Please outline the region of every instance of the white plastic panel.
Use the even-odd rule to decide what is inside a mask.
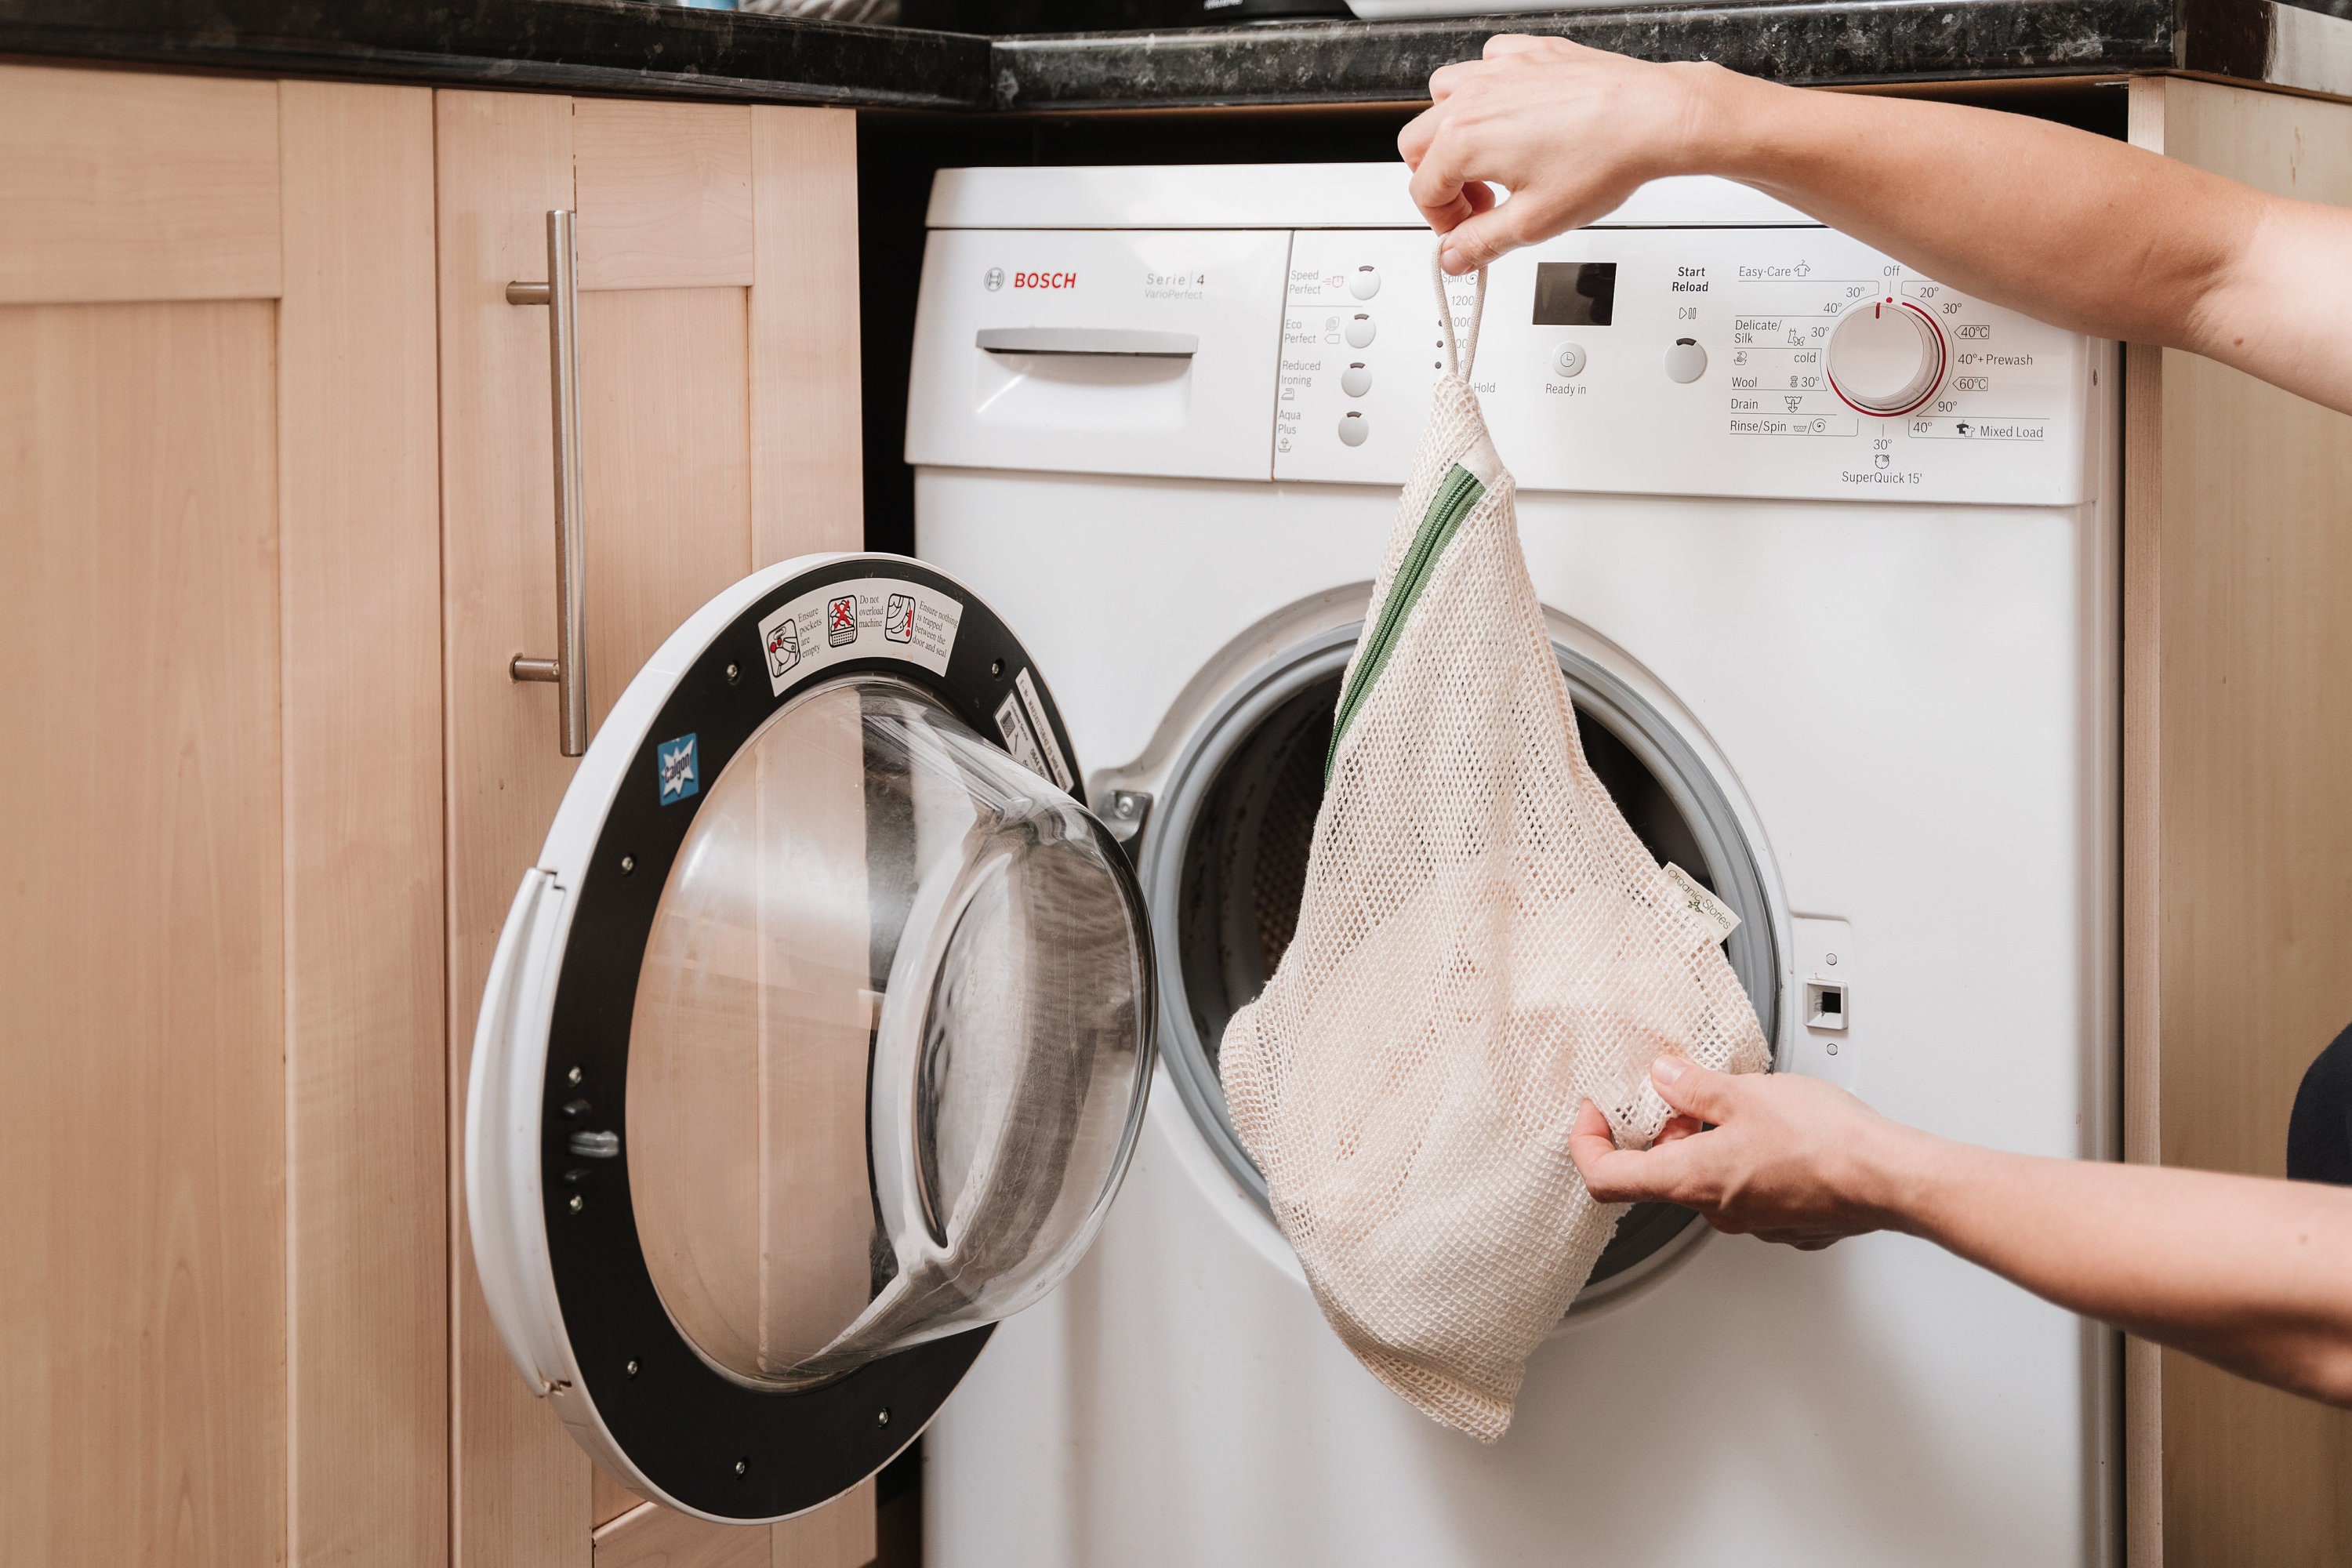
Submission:
[[[1876,260],[1818,228],[1791,236],[1583,234],[1505,264],[1480,357],[1486,405],[1521,483],[1654,493],[1535,493],[1519,509],[1530,570],[1546,602],[1674,694],[1758,813],[1754,837],[1796,907],[1852,921],[1794,920],[1784,932],[1792,1011],[1813,972],[1858,973],[1837,1056],[1811,1062],[1895,1115],[1955,1137],[2065,1156],[2111,1152],[2116,674],[2113,353],[1966,300],[1904,295],[1986,334],[1942,418],[2049,411],[2037,449],[1976,440],[1958,466],[1928,469],[1927,440],[1894,429],[1889,454],[1921,452],[1922,483],[1844,485],[1836,468],[1803,468],[1862,438],[1754,437],[1737,483],[1723,466],[1742,318],[1790,319],[1737,268],[1803,259],[1813,280]],[[1366,1375],[1328,1333],[1286,1247],[1223,1176],[1172,1093],[1076,1287],[1005,1328],[929,1438],[926,1512],[948,1568],[1277,1561],[1428,1567],[1557,1560],[1715,1567],[2115,1562],[2113,1340],[1969,1266],[1901,1237],[1866,1237],[1818,1256],[1711,1238],[1690,1267],[1633,1308],[1559,1336],[1536,1352],[1513,1433],[1491,1449],[1462,1442],[1417,1416]],[[1420,233],[1297,237],[1294,284],[1373,262],[1384,270],[1369,307],[1332,285],[1314,303],[1383,313],[1372,401],[1403,389],[1352,483],[1190,483],[930,469],[918,477],[918,533],[924,554],[960,574],[1020,627],[1055,683],[1078,749],[1098,768],[1135,756],[1205,661],[1281,605],[1362,583],[1375,568],[1423,412],[1435,326]],[[1611,328],[1576,333],[1593,390],[1577,401],[1523,375],[1558,342],[1528,322],[1534,260],[1616,258],[1620,311]],[[1631,261],[1731,268],[1643,304]],[[1321,172],[1266,217],[1299,230],[1323,223]],[[1674,336],[1694,336],[1711,365],[1695,383],[1661,373]],[[1622,1440],[1595,1443],[1592,1412],[1632,1403],[1652,1415]],[[2039,487],[2083,507],[1942,504]],[[1624,404],[1616,448],[1567,423]]]
[[[1276,353],[1288,232],[966,230],[933,233],[927,247],[913,358],[906,456],[910,463],[1233,479],[1268,477]],[[1148,331],[1198,340],[1190,354],[993,353],[978,347],[980,333],[1034,328]]]
[[[1428,414],[1432,388],[1444,354],[1431,272],[1433,238],[1424,230],[1302,230],[1293,241],[1276,406],[1275,472],[1277,479],[1396,485],[1403,483]],[[1448,284],[1458,327],[1466,331],[1475,283],[1457,279]],[[1360,300],[1349,285],[1370,266],[1381,279],[1378,293]],[[1501,454],[1527,483],[1518,451],[1504,445]],[[1487,398],[1489,418],[1498,411]]]
[[[1861,969],[1850,923],[1830,917],[1795,916],[1790,919],[1794,1027],[1784,1056],[1786,1068],[1853,1089],[1857,1079],[1857,1049],[1867,1037],[1856,1028],[1853,1016],[1857,1005],[1867,1005],[1867,984],[1857,981]]]
[[[932,228],[1277,228],[1395,226],[1419,231],[1426,226],[1407,192],[1410,172],[1400,161],[1370,163],[980,168],[941,170],[936,175],[926,223]],[[1751,188],[1713,176],[1676,176],[1650,182],[1599,223],[1609,225],[1695,224],[1728,225],[1811,223],[1804,214]]]
[[[1511,1435],[1486,1449],[1428,1424],[1356,1366],[1209,1153],[1169,1092],[1099,1247],[1066,1292],[1003,1331],[927,1439],[927,1530],[946,1568],[1168,1568],[1207,1562],[1466,1568],[1572,1560],[1670,1568],[1936,1568],[2105,1563],[2112,1512],[2110,1340],[1990,1276],[1906,1237],[1862,1237],[1816,1256],[1716,1237],[1654,1293],[1537,1352]],[[1538,595],[1678,700],[1758,815],[1757,838],[1797,909],[1843,917],[1865,946],[1840,1057],[1872,1104],[1945,1135],[2064,1157],[2103,1152],[2097,1106],[2113,1089],[2116,583],[2112,511],[1552,495],[1523,497],[1519,520]],[[1116,767],[1139,752],[1187,679],[1270,609],[1369,575],[1394,519],[1394,490],[1341,485],[1199,485],[933,472],[918,481],[919,544],[1024,629],[1091,767]],[[1645,1416],[1596,1442],[1593,1411],[1630,1407]]]
[[[1046,227],[943,229],[930,236],[913,363],[907,458],[920,465],[1200,478],[1397,484],[1404,478],[1441,353],[1428,267],[1433,237],[1422,227],[1119,228],[1146,216],[1173,223],[1290,215],[1292,223],[1384,210],[1402,199],[1400,164],[943,171],[933,195],[934,221],[1035,221]],[[1653,182],[1606,221],[1505,258],[1492,271],[1475,380],[1498,446],[1524,489],[2070,505],[2086,494],[2082,403],[2090,369],[2084,340],[1948,289],[1743,186],[1695,178]],[[1892,298],[1934,319],[1948,364],[1933,398],[1916,413],[1888,419],[1857,411],[1829,384],[1826,344],[1847,307]],[[990,353],[976,347],[982,331],[1044,329],[1181,334],[1199,345],[1183,355]],[[1562,261],[1615,265],[1614,312],[1607,325],[1546,327],[1532,321],[1539,268]],[[1470,286],[1455,283],[1454,315],[1466,328]],[[1379,288],[1359,292],[1369,265]]]
[[[1492,269],[1474,378],[1498,448],[1524,489],[2013,504],[2074,504],[2085,496],[2084,405],[2090,363],[2085,339],[1946,289],[1827,228],[1582,229],[1507,258]],[[1397,484],[1404,479],[1441,353],[1425,232],[1319,230],[1297,233],[1291,259],[1276,446],[1276,478]],[[1826,377],[1826,343],[1843,310],[1893,297],[1927,311],[1943,335],[1950,366],[1935,397],[1916,414],[1892,419],[1862,415],[1840,397]],[[1539,265],[1582,262],[1616,265],[1613,312],[1609,325],[1533,325]],[[1381,271],[1379,293],[1360,302],[1344,284],[1367,264]],[[1671,378],[1667,361],[1682,340],[1683,368],[1705,367],[1686,384]],[[1360,350],[1345,340],[1360,316],[1378,329]],[[1455,316],[1466,327],[1468,289],[1455,286]]]

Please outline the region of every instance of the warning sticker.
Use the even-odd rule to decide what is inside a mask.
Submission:
[[[786,687],[836,662],[859,658],[884,656],[917,664],[940,676],[946,673],[964,609],[961,602],[923,585],[896,578],[866,578],[827,584],[781,606],[758,623],[761,641],[773,695],[781,696]]]
[[[1051,778],[1052,774],[1035,733],[1018,697],[1009,694],[995,711],[994,720],[1007,750],[1015,761],[1041,777]]]
[[[1015,685],[1043,757],[1044,766],[1031,765],[1043,775],[1050,778],[1066,792],[1073,790],[1074,777],[1056,741],[1029,668],[1024,666],[1015,677]]]
[[[780,681],[797,667],[801,655],[796,619],[788,616],[780,622],[762,624],[762,639],[772,679]]]

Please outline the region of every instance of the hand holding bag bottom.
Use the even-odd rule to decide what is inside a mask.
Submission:
[[[1507,1429],[1526,1359],[1574,1300],[1623,1209],[1594,1204],[1568,1154],[1569,1133],[1581,1100],[1593,1100],[1622,1145],[1648,1146],[1670,1114],[1647,1075],[1654,1058],[1673,1052],[1717,1070],[1760,1071],[1767,1049],[1752,1007],[1720,948],[1729,913],[1651,858],[1590,766],[1516,531],[1514,494],[1466,380],[1478,322],[1475,308],[1462,367],[1444,375],[1373,591],[1373,609],[1347,672],[1296,935],[1262,995],[1234,1016],[1221,1044],[1220,1073],[1234,1128],[1267,1180],[1274,1210],[1332,1328],[1370,1372],[1428,1415],[1488,1442]],[[1436,279],[1452,363],[1451,312]]]

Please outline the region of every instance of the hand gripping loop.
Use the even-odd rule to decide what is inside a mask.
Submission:
[[[1475,290],[1465,339],[1457,350],[1452,309],[1446,288],[1447,279],[1442,268],[1444,240],[1441,236],[1433,250],[1432,269],[1446,355],[1446,368],[1457,380],[1468,381],[1475,361],[1487,285],[1487,268],[1480,268],[1476,275]]]

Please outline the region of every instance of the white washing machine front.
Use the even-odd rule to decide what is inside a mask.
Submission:
[[[928,1439],[926,1550],[941,1564],[1862,1564],[2102,1563],[2114,1561],[2114,1338],[1916,1241],[1872,1236],[1811,1256],[1676,1226],[1534,1354],[1511,1432],[1489,1448],[1430,1424],[1363,1373],[1327,1329],[1219,1121],[1206,1052],[1287,938],[1279,910],[1315,799],[1282,764],[1312,748],[1317,649],[1344,645],[1391,526],[1407,421],[1376,409],[1369,440],[1307,445],[1339,393],[1288,343],[1266,343],[1274,435],[1254,479],[1242,454],[1194,476],[983,466],[942,439],[965,384],[928,297],[918,387],[918,549],[1019,620],[1090,763],[1090,804],[1137,847],[1163,973],[1162,1067],[1134,1168],[1096,1248],[1058,1295],[1003,1328]],[[1763,434],[1730,370],[1764,321],[1794,376],[1837,313],[1804,319],[1821,279],[1886,276],[1842,236],[1666,226],[1609,234],[1616,320],[1584,328],[1586,395],[1543,374],[1555,328],[1490,315],[1479,388],[1521,488],[1521,533],[1594,752],[1624,754],[1612,787],[1644,837],[1688,833],[1759,942],[1741,972],[1776,1037],[1778,1066],[1843,1082],[1891,1114],[1955,1137],[2061,1156],[2112,1155],[2116,642],[2110,355],[1899,277],[1887,296],[1949,311],[1947,351],[2033,361],[2001,421],[1977,404],[1923,414],[1781,416]],[[1295,233],[1283,322],[1320,326],[1299,295],[1360,251],[1399,289],[1407,230]],[[1804,289],[1678,302],[1662,279],[1777,269],[1811,256]],[[1682,334],[1715,356],[1695,384],[1659,372]],[[1162,255],[1177,249],[1181,200],[1150,214]],[[1536,284],[1497,271],[1494,295],[1524,314]],[[978,178],[954,184],[951,217],[976,223]]]

